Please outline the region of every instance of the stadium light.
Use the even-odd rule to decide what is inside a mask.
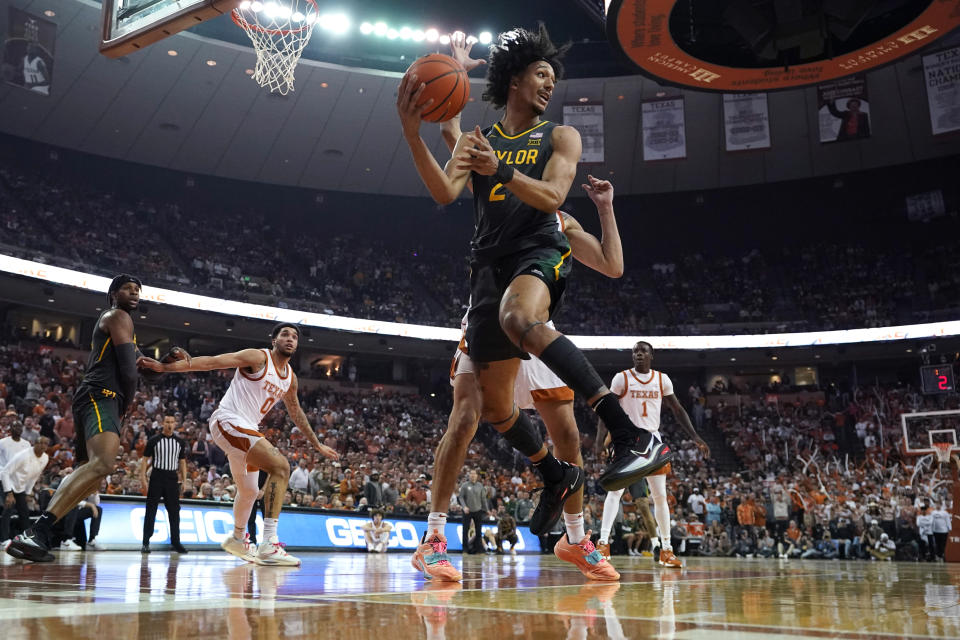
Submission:
[[[410,40],[413,34],[413,30],[407,26],[403,26],[399,31],[399,35],[401,39],[406,40]]]
[[[369,35],[374,31],[374,27],[371,23],[367,22],[363,22],[359,28],[361,33],[365,35]]]
[[[430,28],[425,31],[425,39],[429,42],[436,42],[440,36],[439,31],[435,28]]]
[[[445,34],[444,34],[439,37],[439,40],[440,44],[444,45],[448,45],[450,43],[450,39],[449,35]]]
[[[388,30],[386,23],[380,22],[375,23],[373,31],[374,34],[381,37],[385,36]]]
[[[394,40],[398,38],[399,37],[399,33],[396,29],[392,28],[389,28],[386,33],[386,37],[390,40]]]
[[[344,13],[337,12],[322,14],[317,21],[321,28],[334,34],[339,35],[345,34],[350,29],[350,18]]]
[[[492,41],[492,35],[490,31],[484,31],[479,34],[479,42],[484,45],[489,45]]]

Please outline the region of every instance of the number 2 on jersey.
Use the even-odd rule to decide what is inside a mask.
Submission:
[[[273,397],[268,397],[261,406],[260,411],[261,415],[266,415],[274,405],[277,400]],[[646,413],[643,414],[646,415]]]
[[[505,194],[497,192],[502,189],[503,185],[502,183],[496,183],[491,190],[489,196],[489,201],[492,202],[501,201],[505,200]]]

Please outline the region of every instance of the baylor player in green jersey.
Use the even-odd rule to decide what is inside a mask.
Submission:
[[[35,525],[13,539],[6,552],[16,558],[40,562],[52,561],[54,557],[49,551],[49,533],[52,526],[87,496],[96,491],[105,477],[114,470],[120,447],[119,433],[122,419],[133,399],[137,384],[136,349],[133,321],[130,314],[138,307],[141,287],[140,279],[123,273],[112,280],[107,295],[111,308],[100,316],[94,329],[91,352],[83,379],[78,386],[74,396],[73,413],[77,433],[76,456],[80,464],[73,473],[65,477]]]
[[[669,448],[633,425],[591,365],[571,341],[546,324],[559,303],[569,266],[569,243],[556,226],[555,214],[567,196],[581,151],[580,135],[574,128],[541,121],[562,70],[560,60],[566,48],[554,46],[542,24],[536,32],[516,29],[500,34],[490,49],[485,100],[505,111],[499,122],[482,132],[479,126],[459,138],[450,161],[442,169],[420,136],[421,115],[432,103],[417,105],[425,85],[414,75],[405,75],[398,90],[397,106],[403,131],[419,175],[437,203],[448,204],[456,199],[469,180],[474,190],[475,232],[471,244],[471,301],[466,332],[466,350],[477,365],[482,398],[481,418],[491,423],[517,449],[529,457],[543,477],[545,487],[530,530],[552,525],[560,515],[563,502],[583,484],[582,469],[557,461],[544,447],[538,430],[513,402],[514,381],[521,358],[532,352],[571,388],[587,398],[613,435],[615,456],[600,482],[606,490],[624,487],[665,465],[673,456]],[[591,544],[583,547],[585,562],[595,559]]]

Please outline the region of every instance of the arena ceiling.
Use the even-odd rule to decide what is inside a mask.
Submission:
[[[55,11],[58,31],[52,93],[47,97],[5,84],[0,85],[0,131],[56,146],[191,173],[315,189],[393,195],[426,196],[402,140],[394,108],[398,73],[363,69],[306,60],[297,68],[296,90],[285,98],[266,92],[245,73],[255,65],[251,48],[185,32],[134,54],[114,61],[97,54],[101,23],[99,6],[87,0],[16,0],[19,7],[36,14]],[[868,78],[874,127],[871,139],[825,146],[817,138],[816,88],[769,93],[772,148],[744,153],[724,153],[721,95],[671,89],[638,75],[571,79],[559,84],[546,117],[561,121],[563,103],[604,103],[606,159],[603,164],[581,165],[578,185],[588,172],[614,180],[620,194],[700,190],[834,174],[956,154],[960,150],[955,137],[931,135],[919,55],[871,72]],[[679,93],[685,100],[688,157],[681,161],[641,162],[640,101]],[[484,82],[476,79],[463,122],[488,124],[498,116],[478,99]],[[425,126],[422,133],[439,158],[446,157],[437,126]],[[575,16],[586,25],[590,19],[574,2],[564,16]],[[938,42],[938,47],[956,46],[960,40],[957,33]],[[210,22],[235,28],[225,17]]]

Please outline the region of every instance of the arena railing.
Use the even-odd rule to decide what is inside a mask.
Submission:
[[[630,349],[639,337],[649,341],[655,349],[690,350],[737,349],[815,346],[925,339],[960,335],[960,320],[907,325],[843,330],[767,334],[674,336],[569,336],[580,349],[592,350]],[[218,298],[145,285],[141,294],[142,300],[198,311],[276,322],[291,322],[307,327],[427,340],[459,342],[462,330],[454,327],[442,327],[371,320],[280,308]],[[110,278],[6,255],[0,255],[0,272],[32,278],[45,282],[102,293],[108,289]]]

